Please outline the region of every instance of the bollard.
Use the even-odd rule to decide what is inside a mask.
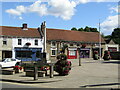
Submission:
[[[51,64],[50,67],[50,78],[53,78],[54,72],[53,68],[53,64]]]
[[[79,66],[81,66],[81,58],[79,56]]]
[[[35,65],[34,70],[34,80],[38,80],[38,69]]]

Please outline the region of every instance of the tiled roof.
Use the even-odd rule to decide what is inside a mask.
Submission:
[[[40,34],[39,34],[37,29],[33,28],[28,28],[28,30],[22,30],[22,27],[13,27],[5,26],[1,26],[0,29],[1,32],[0,35],[12,36],[23,37],[40,37]]]
[[[93,42],[98,43],[99,41],[99,33],[97,32],[87,32],[73,31],[69,30],[53,29],[47,28],[47,32],[46,30],[47,36],[47,40],[56,40],[67,41],[71,41],[86,42]],[[40,35],[37,29],[38,28],[28,28],[28,30],[22,30],[22,28],[20,27],[14,27],[4,26],[0,26],[0,35],[12,36],[23,37],[40,37]],[[103,37],[101,41],[104,43],[105,43]]]
[[[71,41],[76,41],[80,42],[78,41],[83,42],[99,42],[99,33],[97,32],[86,32],[74,31],[68,30],[54,29],[47,29],[47,40],[56,40]],[[105,42],[103,38],[101,39],[102,43],[106,43]]]

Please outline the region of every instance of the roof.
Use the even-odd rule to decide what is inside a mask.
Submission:
[[[71,41],[86,42],[93,42],[98,43],[99,41],[99,33],[97,32],[84,32],[76,31],[68,30],[54,29],[47,29],[47,40],[59,40],[63,41],[61,40],[66,41]],[[105,43],[104,39],[102,38],[101,37],[101,42],[104,43]]]
[[[40,37],[40,34],[39,34],[37,29],[33,28],[28,28],[28,30],[22,30],[22,27],[14,27],[4,26],[0,26],[0,33],[1,31],[0,35],[10,36],[14,36],[17,37],[15,36],[20,37]]]
[[[115,44],[113,40],[109,38],[104,38],[104,39],[107,45],[108,44]]]
[[[69,30],[57,29],[53,29],[47,28],[46,30],[47,40],[51,40],[66,41],[85,42],[93,42],[98,43],[99,41],[99,33],[97,32],[87,32],[73,31]],[[28,30],[22,30],[22,28],[20,27],[16,27],[4,26],[0,26],[0,35],[10,36],[21,37],[40,37],[40,35],[37,29],[38,28],[28,28]],[[105,43],[104,39],[102,37],[102,43]]]

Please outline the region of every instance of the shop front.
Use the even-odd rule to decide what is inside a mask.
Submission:
[[[15,58],[19,59],[23,61],[37,61],[41,60],[41,52],[42,48],[15,48]]]
[[[67,52],[68,59],[77,59],[77,48],[68,48],[68,54]]]
[[[90,48],[80,48],[80,58],[89,58],[90,56]]]

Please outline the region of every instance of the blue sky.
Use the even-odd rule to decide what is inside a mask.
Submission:
[[[46,21],[47,28],[53,28],[70,30],[73,26],[74,27],[78,28],[88,26],[98,28],[99,19],[100,19],[101,25],[101,32],[105,34],[106,35],[111,34],[112,30],[118,26],[118,10],[117,12],[118,6],[118,2],[79,2],[75,2],[75,0],[64,0],[64,3],[62,2],[63,0],[51,0],[47,2],[40,1],[32,2],[2,2],[0,5],[2,5],[2,26],[14,26],[21,27],[22,23],[27,23],[29,28],[36,28],[40,26],[41,22]]]

